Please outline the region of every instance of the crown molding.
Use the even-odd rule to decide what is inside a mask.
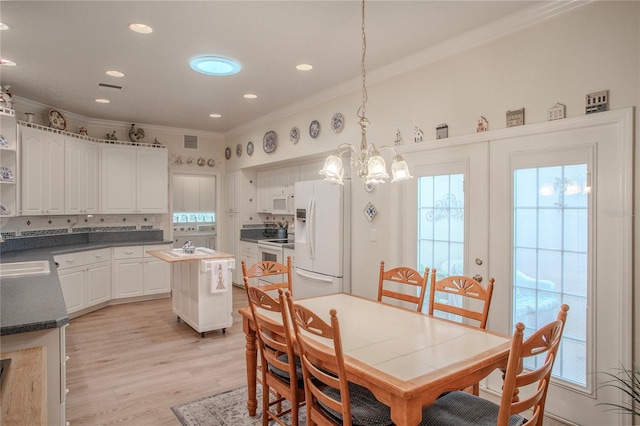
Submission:
[[[187,135],[209,138],[218,141],[224,141],[224,134],[219,132],[211,132],[199,130],[154,125],[142,123],[136,123],[138,127],[142,127],[148,132],[182,136]],[[68,121],[81,124],[87,126],[101,127],[127,130],[131,126],[131,122],[107,120],[88,117],[55,107],[63,112]],[[14,109],[22,111],[37,112],[46,114],[48,110],[54,107],[28,99],[14,96]]]
[[[500,19],[412,55],[366,73],[369,84],[383,81],[450,57],[462,52],[493,41],[576,9],[597,0],[557,0],[550,2],[540,2],[531,7]],[[362,83],[361,76],[321,92],[232,129],[224,134],[225,138],[231,138],[269,124],[298,112],[330,101],[360,89]]]

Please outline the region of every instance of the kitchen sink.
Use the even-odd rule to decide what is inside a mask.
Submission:
[[[48,260],[41,260],[37,261],[31,261],[7,263],[0,263],[0,278],[5,277],[16,277],[34,275],[45,275],[50,273],[50,265]]]

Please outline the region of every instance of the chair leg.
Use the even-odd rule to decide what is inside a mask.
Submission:
[[[476,396],[479,396],[479,383],[477,383],[472,386],[472,394]]]
[[[262,426],[268,426],[269,422],[270,396],[271,391],[269,386],[265,384],[267,380],[263,380],[263,387],[262,392],[263,390],[262,413]]]

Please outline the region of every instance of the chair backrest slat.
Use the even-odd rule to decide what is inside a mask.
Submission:
[[[434,268],[431,279],[429,307],[428,314],[433,316],[435,311],[440,311],[478,321],[478,327],[484,329],[486,328],[494,285],[494,279],[490,278],[486,288],[473,278],[459,275],[451,276],[436,280],[436,271]],[[436,297],[441,294],[457,295],[469,299],[473,299],[483,301],[482,310],[475,310],[471,308],[456,306],[440,302]]]
[[[391,298],[415,304],[418,312],[422,310],[425,295],[429,269],[425,269],[424,276],[412,268],[403,266],[390,269],[385,271],[384,267],[385,265],[384,261],[381,261],[380,267],[378,293],[378,301],[383,303],[383,297],[387,298]],[[395,284],[401,284],[410,288],[410,293],[403,293],[395,289],[399,286]],[[385,288],[385,282],[395,283],[393,289]]]

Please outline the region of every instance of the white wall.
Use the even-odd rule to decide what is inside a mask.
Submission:
[[[639,115],[637,108],[640,103],[640,2],[591,2],[571,11],[487,44],[381,82],[368,85],[367,115],[371,123],[368,129],[369,142],[392,145],[398,128],[406,144],[412,144],[413,127],[417,126],[425,132],[425,147],[435,136],[435,127],[441,123],[448,123],[450,137],[475,133],[476,119],[482,115],[488,120],[490,130],[506,127],[505,111],[525,107],[525,124],[546,121],[547,110],[557,102],[565,104],[568,117],[584,115],[584,96],[593,91],[609,90],[611,110],[636,106],[636,127]],[[229,168],[239,168],[262,165],[272,161],[293,161],[297,158],[327,153],[342,142],[359,143],[359,130],[356,114],[360,101],[360,92],[354,92],[332,101],[297,112],[287,117],[231,137],[227,141],[228,147],[253,141],[257,148],[254,157],[229,160]],[[352,270],[357,271],[352,288],[354,293],[371,298],[375,297],[379,261],[383,259],[392,263],[401,261],[389,246],[390,237],[401,230],[389,207],[393,199],[394,184],[381,185],[371,195],[363,190],[360,182],[354,179],[352,195]],[[275,130],[279,136],[278,149],[268,156],[261,149],[262,135],[268,130]],[[345,129],[337,136],[330,129],[330,119],[334,112],[341,112],[346,119]],[[635,213],[635,265],[640,265],[640,213]],[[308,125],[313,118],[320,121],[322,129],[319,139],[313,140],[308,136]],[[370,224],[361,212],[369,200],[378,208],[378,214]],[[635,187],[639,187],[640,144],[635,136]],[[289,143],[288,134],[292,125],[300,128],[302,137],[296,146]],[[640,327],[635,327],[635,354],[640,354],[638,347]],[[636,279],[635,299],[640,307],[640,281]],[[370,231],[375,226],[378,241],[370,242]],[[640,191],[636,191],[635,205],[640,206]],[[640,319],[640,310],[634,315]]]

